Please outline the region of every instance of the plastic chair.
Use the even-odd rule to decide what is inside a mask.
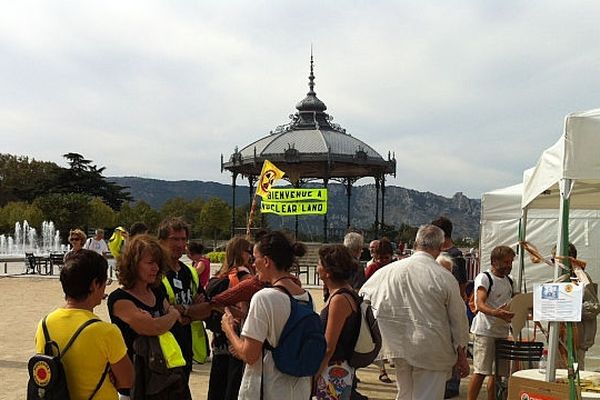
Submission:
[[[495,365],[495,382],[496,400],[507,400],[508,390],[508,378],[516,371],[523,369],[531,369],[536,368],[543,352],[544,342],[532,342],[514,341],[499,339],[496,340]]]

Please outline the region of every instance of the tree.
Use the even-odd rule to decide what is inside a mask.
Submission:
[[[70,168],[66,169],[62,168],[60,172],[57,186],[55,191],[62,193],[80,193],[102,198],[106,204],[115,210],[119,210],[123,202],[132,200],[131,195],[127,192],[125,187],[116,184],[107,180],[102,174],[106,167],[99,168],[95,165],[91,165],[92,161],[84,158],[81,154],[75,153],[67,153],[63,155],[66,158]]]
[[[7,154],[0,154],[0,207],[6,204],[10,201],[22,201],[31,202],[37,197],[51,191],[54,186],[56,186],[57,178],[61,169],[57,164],[49,162],[41,162],[34,159],[30,160],[26,157]]]
[[[0,232],[8,233],[12,233],[16,222],[20,222],[27,220],[30,226],[40,227],[44,219],[44,216],[41,210],[37,207],[31,204],[24,202],[10,202],[0,209]]]
[[[160,214],[147,203],[143,201],[138,201],[132,207],[131,203],[124,203],[117,215],[116,224],[124,226],[126,229],[136,222],[144,222],[148,227],[150,232],[156,232],[156,230],[160,221]]]
[[[52,220],[57,228],[61,231],[61,236],[65,239],[70,229],[78,227],[85,229],[91,226],[90,222],[91,220],[93,209],[91,205],[92,199],[90,196],[79,193],[53,193],[40,197],[34,201],[33,205],[39,208],[47,219]]]
[[[162,219],[170,217],[182,217],[191,227],[191,237],[197,237],[201,235],[202,231],[199,222],[200,215],[205,203],[203,199],[199,197],[191,201],[189,201],[181,197],[176,197],[166,201],[161,208],[160,213]]]
[[[206,202],[200,214],[199,225],[200,225],[202,234],[215,240],[221,238],[225,238],[230,231],[231,221],[230,217],[231,215],[231,208],[224,200],[217,198],[212,198]]]
[[[91,227],[98,228],[102,228],[111,227],[115,226],[117,219],[117,213],[105,203],[102,199],[98,197],[94,197],[90,202],[91,212],[90,218],[88,222]]]
[[[235,227],[238,228],[243,227],[247,227],[251,204],[246,204],[236,208],[235,218]],[[261,223],[261,214],[259,210],[261,205],[258,205],[255,211],[252,224],[253,228],[267,228],[267,218],[264,218],[264,224]]]

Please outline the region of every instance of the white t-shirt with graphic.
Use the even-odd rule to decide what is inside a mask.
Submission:
[[[238,400],[255,400],[260,398],[261,376],[264,376],[263,389],[263,400],[294,400],[298,399],[305,400],[310,398],[311,392],[311,377],[296,377],[282,373],[276,367],[270,351],[264,351],[264,359],[260,359],[252,365],[246,365],[239,392]],[[289,297],[278,289],[266,288],[256,293],[251,300],[248,314],[240,335],[262,342],[266,339],[272,346],[276,347],[282,331],[289,317],[291,309]],[[299,300],[308,301],[308,293],[293,297]]]
[[[109,251],[108,247],[106,243],[103,239],[99,240],[97,240],[94,238],[88,238],[83,247],[85,249],[91,250],[96,252],[101,255],[105,255]]]

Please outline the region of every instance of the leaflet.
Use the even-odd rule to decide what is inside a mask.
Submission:
[[[533,306],[534,312],[533,319],[536,321],[556,321],[577,322],[581,321],[581,317],[583,293],[583,285],[579,285],[569,282],[563,283],[548,283],[539,285],[534,287],[534,293]]]

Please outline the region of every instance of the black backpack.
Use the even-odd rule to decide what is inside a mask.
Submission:
[[[44,354],[37,354],[30,358],[28,364],[29,379],[27,390],[27,400],[70,400],[65,372],[61,359],[69,349],[81,332],[88,326],[96,322],[100,322],[100,319],[89,319],[80,326],[69,340],[62,352],[55,341],[51,340],[46,323],[46,317],[43,318],[42,325],[45,339]],[[92,399],[101,387],[105,378],[109,371],[110,366],[108,362],[96,387],[88,399]]]
[[[209,300],[228,289],[230,281],[227,275],[223,277],[212,277],[208,282],[205,290]],[[211,330],[214,333],[223,334],[221,326],[222,313],[218,311],[213,310],[210,316],[206,319],[204,321],[207,329]]]

